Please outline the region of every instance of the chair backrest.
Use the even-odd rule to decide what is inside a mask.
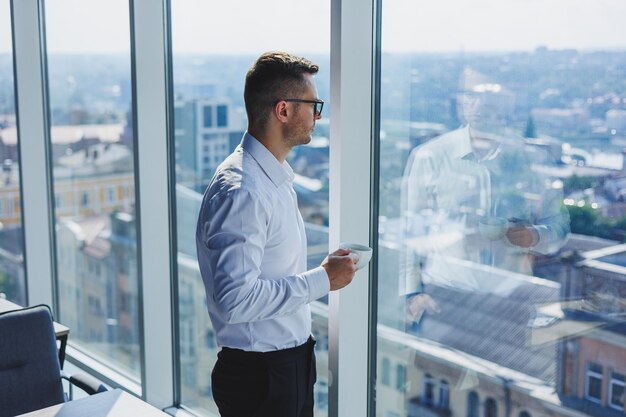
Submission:
[[[41,305],[18,310],[0,313],[0,417],[13,416],[64,402],[64,396],[52,317],[48,307]]]

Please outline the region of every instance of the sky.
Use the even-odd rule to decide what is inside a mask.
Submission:
[[[540,46],[556,49],[571,48],[587,50],[602,49],[626,49],[626,26],[622,23],[626,12],[626,0],[434,0],[428,2],[412,0],[383,0],[383,52],[468,52],[533,50]],[[303,53],[328,53],[330,42],[330,0],[172,0],[172,33],[174,53],[254,54],[271,49],[279,49]],[[50,53],[128,53],[130,46],[128,0],[45,0],[48,49]],[[9,0],[0,0],[0,53],[10,51]]]

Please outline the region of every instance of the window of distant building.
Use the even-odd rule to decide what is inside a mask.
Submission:
[[[83,192],[81,196],[81,207],[83,207],[84,208],[89,206],[89,193],[87,192]]]
[[[611,378],[609,382],[609,403],[610,407],[620,411],[624,411],[626,384],[626,375],[618,373],[613,371],[611,374]]]
[[[115,202],[115,191],[116,191],[114,187],[110,187],[108,188],[107,189],[107,201],[108,203],[112,203]]]
[[[443,380],[440,381],[439,394],[439,407],[442,408],[446,408],[446,410],[449,406],[449,385],[447,381]]]
[[[492,398],[488,398],[485,403],[485,417],[497,417],[497,406],[496,401]]]
[[[530,413],[526,411],[522,411],[519,413],[519,417],[532,417]]]
[[[399,391],[403,391],[405,387],[406,381],[406,366],[402,365],[403,364],[398,364],[396,367],[396,389]]]
[[[196,370],[196,369],[193,364],[185,365],[186,371],[182,373],[183,375],[184,380],[185,384],[190,385],[188,386],[193,386],[197,385]]]
[[[479,398],[477,393],[473,391],[468,394],[467,415],[467,417],[479,417]]]
[[[434,405],[435,399],[435,382],[433,378],[430,374],[426,374],[424,380],[424,389],[423,394],[424,404],[430,406]]]
[[[226,127],[228,124],[228,113],[227,106],[225,105],[220,105],[218,106],[217,107],[217,126],[220,127]]]
[[[203,125],[206,129],[206,127],[211,127],[213,126],[212,107],[213,106],[204,106],[203,109]]]
[[[206,345],[209,350],[215,349],[216,347],[215,335],[213,331],[210,329],[206,331]]]
[[[319,385],[316,394],[316,407],[319,409],[326,410],[328,407],[328,389],[327,385],[324,381],[320,381],[315,385]]]
[[[390,360],[387,358],[383,358],[382,361],[382,384],[386,386],[390,386],[391,374],[391,367]]]
[[[585,390],[585,398],[593,402],[597,403],[601,403],[602,393],[602,387],[603,373],[602,366],[596,363],[590,362],[587,367]]]

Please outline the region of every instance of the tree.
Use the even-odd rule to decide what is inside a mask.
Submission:
[[[580,190],[584,190],[596,186],[598,182],[597,178],[588,176],[579,176],[575,174],[564,180],[564,193],[568,194],[574,191]]]
[[[575,206],[566,206],[569,212],[570,218],[570,230],[573,233],[604,238],[612,238],[612,232],[613,226],[609,220],[601,216],[598,211],[594,209],[589,205],[585,204],[583,207]]]

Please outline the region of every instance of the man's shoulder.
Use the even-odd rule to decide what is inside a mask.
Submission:
[[[264,177],[264,173],[258,164],[251,155],[241,148],[239,147],[220,164],[205,194],[205,198],[225,197],[230,196],[234,197],[247,196],[254,198],[263,197],[265,188],[262,183]]]
[[[468,140],[468,134],[466,128],[459,128],[442,134],[426,142],[422,145],[415,149],[422,148],[418,150],[425,152],[436,152],[444,150],[449,149],[450,146],[458,146],[460,142]]]
[[[444,161],[452,157],[455,151],[458,151],[458,147],[462,145],[467,140],[466,135],[466,131],[462,129],[457,129],[443,134],[423,143],[412,150],[409,159],[411,163],[424,163],[424,161],[429,161],[436,164]]]

